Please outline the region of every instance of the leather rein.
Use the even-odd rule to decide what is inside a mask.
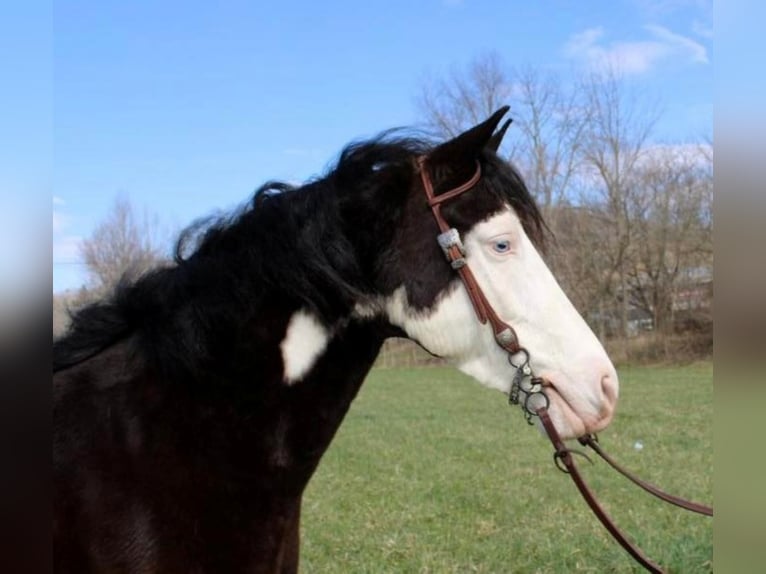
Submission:
[[[535,418],[539,418],[554,449],[553,459],[559,469],[570,476],[588,505],[599,520],[619,544],[639,563],[648,571],[661,574],[663,570],[643,554],[619,529],[601,506],[579,472],[572,455],[577,454],[591,460],[585,453],[567,447],[552,422],[548,413],[550,401],[544,389],[551,384],[539,377],[534,376],[529,362],[530,354],[520,344],[514,328],[499,317],[485,296],[466,260],[466,254],[459,232],[445,221],[441,213],[441,204],[475,187],[481,177],[481,165],[477,160],[475,174],[463,184],[438,195],[434,191],[427,165],[428,156],[418,156],[416,161],[427,200],[440,231],[437,240],[447,260],[462,280],[477,316],[481,324],[490,323],[497,343],[508,355],[508,360],[515,370],[509,394],[509,403],[520,405],[529,424],[533,424]],[[649,493],[665,501],[685,509],[713,517],[713,508],[668,494],[651,484],[637,477],[622,467],[601,448],[595,435],[587,434],[577,439],[581,445],[589,447],[621,474]]]

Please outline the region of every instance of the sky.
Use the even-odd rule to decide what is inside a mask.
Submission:
[[[496,52],[508,66],[526,66],[571,77],[574,72],[609,63],[617,66],[627,81],[660,105],[662,113],[653,137],[660,144],[682,143],[713,135],[713,9],[711,0],[650,0],[513,2],[506,0],[413,0],[237,2],[182,1],[128,2],[70,0],[53,5],[53,45],[40,48],[52,50],[52,226],[53,292],[75,289],[88,280],[77,247],[107,215],[118,194],[128,197],[138,211],[156,215],[168,237],[197,218],[241,205],[267,179],[300,182],[325,171],[345,144],[394,127],[420,125],[416,99],[427,79],[443,77],[485,53]]]

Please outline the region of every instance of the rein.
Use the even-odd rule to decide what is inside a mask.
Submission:
[[[489,322],[492,327],[497,344],[508,353],[509,363],[516,369],[509,393],[509,404],[520,405],[529,424],[533,424],[535,417],[539,418],[554,449],[553,460],[559,469],[570,476],[588,505],[599,520],[619,544],[639,563],[649,572],[662,574],[663,570],[643,554],[619,529],[601,506],[587,485],[574,462],[573,454],[583,455],[590,463],[590,459],[585,453],[567,447],[552,422],[548,413],[550,401],[543,388],[550,384],[542,378],[534,376],[529,362],[531,354],[520,345],[515,329],[497,315],[478,284],[465,259],[466,255],[459,232],[445,221],[441,213],[441,204],[473,188],[481,177],[481,165],[477,160],[475,173],[468,181],[437,196],[434,192],[427,165],[428,156],[419,156],[416,162],[428,203],[440,231],[437,240],[447,260],[462,280],[481,325]],[[577,439],[582,445],[590,447],[613,468],[647,492],[665,501],[685,509],[713,517],[713,508],[668,494],[651,484],[637,477],[622,467],[601,448],[595,435],[588,434]]]
[[[664,501],[689,511],[708,516],[713,516],[713,508],[702,504],[691,501],[666,493],[652,484],[641,479],[630,472],[620,465],[600,447],[596,435],[583,435],[577,439],[582,445],[590,447],[605,461],[614,469],[635,484],[650,494]]]

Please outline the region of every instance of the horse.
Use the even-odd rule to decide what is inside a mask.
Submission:
[[[472,300],[438,245],[439,230],[424,192],[425,175],[440,206],[485,297],[529,351],[530,366],[548,382],[549,414],[561,437],[574,437],[604,429],[612,418],[618,394],[617,373],[601,344],[561,289],[541,255],[548,230],[518,170],[496,153],[510,120],[498,129],[508,106],[457,136],[441,143],[395,130],[346,147],[325,175],[300,186],[268,181],[246,205],[229,215],[194,223],[179,236],[174,262],[117,286],[111,295],[74,313],[69,331],[53,344],[54,562],[56,572],[296,573],[299,565],[299,532],[302,494],[387,338],[405,336],[490,388],[509,394],[514,369],[486,322],[477,320]],[[469,191],[453,197],[444,195],[460,184]]]

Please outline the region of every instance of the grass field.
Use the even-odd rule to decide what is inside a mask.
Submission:
[[[450,368],[376,370],[371,373],[306,492],[303,509],[301,571],[305,573],[500,573],[635,572],[640,571],[592,515],[569,478],[554,468],[549,443],[523,420],[520,410],[508,406],[502,394],[485,389]],[[708,503],[712,502],[712,363],[680,367],[641,367],[620,369],[621,398],[613,425],[599,437],[606,449],[629,468],[673,493]],[[587,479],[617,523],[654,559],[671,572],[712,572],[712,519],[692,514],[657,501],[597,461],[594,467],[578,461]],[[633,447],[638,440],[644,444],[640,452]]]

